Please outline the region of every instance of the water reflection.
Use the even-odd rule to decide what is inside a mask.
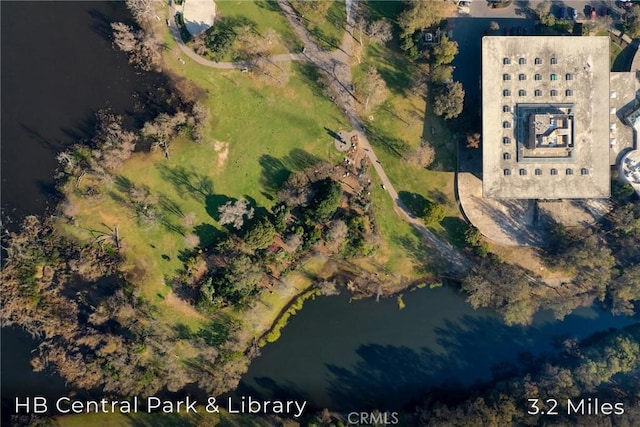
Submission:
[[[490,380],[494,374],[502,374],[520,368],[537,354],[553,349],[563,337],[584,337],[594,332],[627,325],[633,322],[632,318],[616,317],[596,309],[581,309],[561,322],[554,321],[548,313],[539,314],[531,327],[509,327],[488,310],[474,310],[451,288],[419,290],[403,297],[408,307],[399,311],[395,301],[358,301],[350,304],[347,297],[328,297],[309,302],[284,330],[279,341],[264,348],[262,356],[254,361],[243,381],[241,391],[267,397],[306,398],[319,408],[329,406],[336,410],[385,409],[398,409],[434,389],[467,387],[475,382]]]

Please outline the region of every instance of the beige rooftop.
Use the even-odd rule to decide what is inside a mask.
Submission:
[[[482,48],[483,144],[483,197],[521,199],[552,199],[605,198],[610,196],[609,129],[609,37],[543,36],[492,36],[483,38]]]

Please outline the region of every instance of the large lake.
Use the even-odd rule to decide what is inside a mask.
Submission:
[[[20,218],[30,214],[43,214],[54,201],[53,175],[57,165],[55,154],[70,144],[91,136],[94,116],[99,109],[109,108],[120,114],[130,114],[138,121],[149,114],[141,101],[154,96],[161,88],[158,75],[138,72],[129,65],[126,56],[111,46],[109,22],[131,19],[123,3],[88,1],[1,1],[1,95],[0,106],[2,113],[1,140],[1,176],[3,225],[11,229]],[[17,394],[53,394],[66,393],[67,389],[60,378],[47,373],[39,374],[31,373],[29,361],[37,342],[17,328],[3,328],[2,333],[1,389],[3,402]]]
[[[634,318],[615,316],[595,308],[581,308],[561,321],[555,321],[549,313],[539,313],[530,327],[507,327],[496,314],[487,309],[475,310],[452,288],[444,287],[435,289],[422,289],[404,294],[406,307],[400,311],[395,299],[350,301],[347,295],[321,298],[308,302],[283,330],[280,340],[262,349],[262,356],[256,359],[243,379],[240,392],[257,394],[263,397],[306,398],[317,408],[329,407],[340,410],[379,409],[400,409],[436,387],[468,386],[474,382],[491,380],[494,369],[503,370],[508,363],[517,364],[531,355],[555,350],[559,339],[567,337],[584,337],[592,333],[633,323]]]
[[[280,340],[265,347],[243,379],[243,387],[265,396],[275,395],[308,398],[315,407],[331,406],[338,409],[395,408],[409,403],[419,394],[441,384],[465,384],[490,378],[493,366],[507,362],[517,363],[520,353],[552,350],[555,337],[563,335],[579,337],[614,326],[622,326],[632,322],[631,318],[617,318],[594,309],[579,310],[560,323],[541,315],[530,328],[507,327],[490,310],[473,310],[450,288],[419,290],[405,295],[406,308],[399,311],[395,300],[349,302],[348,296],[320,298],[309,302],[284,330]],[[42,214],[52,199],[52,175],[56,167],[55,153],[69,144],[91,134],[91,119],[97,110],[107,107],[121,113],[146,114],[140,101],[158,90],[157,77],[138,73],[129,66],[125,57],[110,46],[108,22],[129,18],[121,2],[21,2],[1,1],[2,117],[2,208],[13,219],[32,213]],[[30,373],[29,358],[37,343],[17,329],[4,329],[2,336],[2,394],[5,399],[17,394],[60,394],[68,391],[58,376]]]

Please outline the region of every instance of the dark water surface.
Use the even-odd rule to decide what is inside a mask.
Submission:
[[[138,73],[129,64],[125,55],[112,47],[109,22],[131,19],[122,2],[73,1],[4,1],[0,3],[1,13],[1,109],[2,113],[1,150],[2,206],[5,215],[16,218],[35,213],[42,213],[50,201],[53,183],[53,173],[57,165],[55,154],[71,143],[90,136],[93,129],[93,117],[99,109],[110,108],[119,113],[139,113],[140,104],[135,100],[156,89],[157,76]]]
[[[350,302],[347,296],[324,297],[308,302],[283,330],[281,339],[262,348],[262,355],[253,362],[242,382],[241,392],[250,392],[268,398],[273,397],[307,399],[317,408],[329,407],[340,410],[385,409],[398,409],[437,386],[470,385],[474,382],[491,380],[494,367],[502,370],[507,362],[517,363],[521,353],[539,353],[552,350],[557,337],[584,337],[595,332],[631,324],[635,320],[629,317],[619,317],[594,309],[580,309],[560,322],[555,320],[547,313],[539,313],[531,327],[510,327],[505,325],[497,315],[489,310],[474,310],[452,288],[424,289],[404,294],[406,307],[400,311],[394,298],[376,302],[371,299]]]
[[[123,2],[72,1],[4,1],[0,3],[1,59],[1,201],[5,226],[12,227],[11,221],[30,214],[43,214],[48,206],[53,203],[53,176],[57,163],[54,155],[70,144],[92,135],[94,114],[101,109],[110,108],[115,112],[141,118],[149,115],[143,101],[162,90],[158,74],[140,73],[130,66],[125,55],[111,47],[109,22],[131,20]],[[29,361],[37,342],[18,328],[2,328],[1,389],[3,400],[18,394],[60,394],[69,391],[59,377],[31,372]]]

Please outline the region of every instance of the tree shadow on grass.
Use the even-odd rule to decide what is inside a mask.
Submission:
[[[324,129],[328,135],[332,138],[336,140],[342,140],[342,139],[339,134],[332,130],[326,127],[324,127]]]
[[[373,21],[384,18],[388,20],[392,23],[395,23],[397,16],[404,10],[406,6],[402,2],[390,1],[373,1],[366,4],[370,19]]]
[[[326,20],[331,23],[335,27],[341,29],[345,29],[346,17],[346,8],[344,2],[340,1],[334,1],[328,11],[326,16]]]
[[[305,169],[316,165],[321,162],[321,159],[312,154],[311,154],[304,150],[297,148],[291,150],[287,156],[283,158],[283,163],[290,169],[296,171]]]
[[[161,163],[156,166],[159,171],[162,178],[172,184],[178,194],[187,194],[198,200],[204,200],[208,196],[213,194],[213,181],[207,176],[193,172],[182,166],[171,167]]]
[[[320,83],[322,75],[318,67],[310,63],[298,63],[294,65],[302,78],[312,90],[314,95],[318,97],[326,97],[327,93],[325,87]]]
[[[217,347],[227,342],[232,328],[232,322],[227,316],[220,316],[223,318],[219,319],[213,320],[204,327],[199,330],[194,334],[209,346]]]
[[[468,228],[468,224],[460,218],[456,217],[445,217],[440,223],[446,232],[446,237],[448,241],[458,248],[462,248],[466,247],[465,233]]]
[[[408,148],[407,143],[401,139],[387,134],[379,129],[376,129],[372,127],[365,127],[366,131],[369,138],[373,145],[384,149],[391,154],[401,158]]]
[[[159,221],[160,223],[167,231],[175,233],[180,235],[183,236],[185,235],[185,228],[180,225],[172,222],[165,216],[167,215],[161,215],[161,217]]]
[[[258,7],[269,11],[276,12],[282,12],[282,11],[277,2],[273,1],[263,0],[254,0],[254,2]]]
[[[159,199],[159,206],[162,210],[164,214],[171,214],[179,218],[185,217],[182,210],[179,205],[164,194],[160,192]]]
[[[438,204],[444,204],[448,203],[449,197],[443,192],[437,189],[434,189],[429,191],[429,198]]]
[[[404,191],[399,191],[398,196],[405,206],[410,209],[415,216],[422,217],[427,207],[429,207],[432,203],[421,195],[420,194]]]
[[[114,183],[117,190],[123,193],[128,194],[131,189],[132,189],[133,185],[132,181],[122,175],[115,176]]]
[[[276,192],[282,185],[291,173],[280,159],[264,153],[259,159],[259,163],[262,168],[261,185],[269,191]]]
[[[410,77],[412,73],[407,68],[393,67],[377,67],[378,71],[380,75],[385,82],[388,88],[393,92],[405,96],[412,86],[411,77]]]
[[[280,159],[270,155],[262,155],[259,160],[259,163],[262,168],[262,172],[261,183],[266,190],[274,192],[278,191],[289,176],[294,171],[298,171],[312,167],[322,162],[322,160],[302,149],[297,148],[290,151],[288,155]]]
[[[242,196],[249,202],[249,207],[254,208],[254,213],[253,217],[249,220],[245,221],[243,228],[247,229],[246,228],[254,224],[258,221],[264,218],[268,218],[270,214],[268,210],[264,207],[259,205],[255,199],[247,195]]]
[[[220,215],[219,208],[229,202],[236,202],[238,199],[228,197],[228,196],[220,194],[208,194],[205,199],[205,205],[206,211],[214,220],[219,221]]]
[[[419,274],[425,274],[431,271],[436,271],[440,260],[439,261],[430,256],[436,252],[428,246],[421,235],[414,231],[416,238],[415,240],[407,236],[396,236],[392,237],[392,240],[404,249],[414,261],[414,270]]]
[[[192,232],[198,236],[199,240],[199,247],[205,250],[212,247],[219,241],[220,241],[225,234],[224,232],[216,228],[212,225],[207,223],[202,223],[193,227]]]
[[[318,45],[322,49],[329,50],[338,49],[340,46],[340,41],[337,37],[330,35],[326,34],[320,27],[315,26],[311,26],[307,29],[312,38],[315,39]]]

